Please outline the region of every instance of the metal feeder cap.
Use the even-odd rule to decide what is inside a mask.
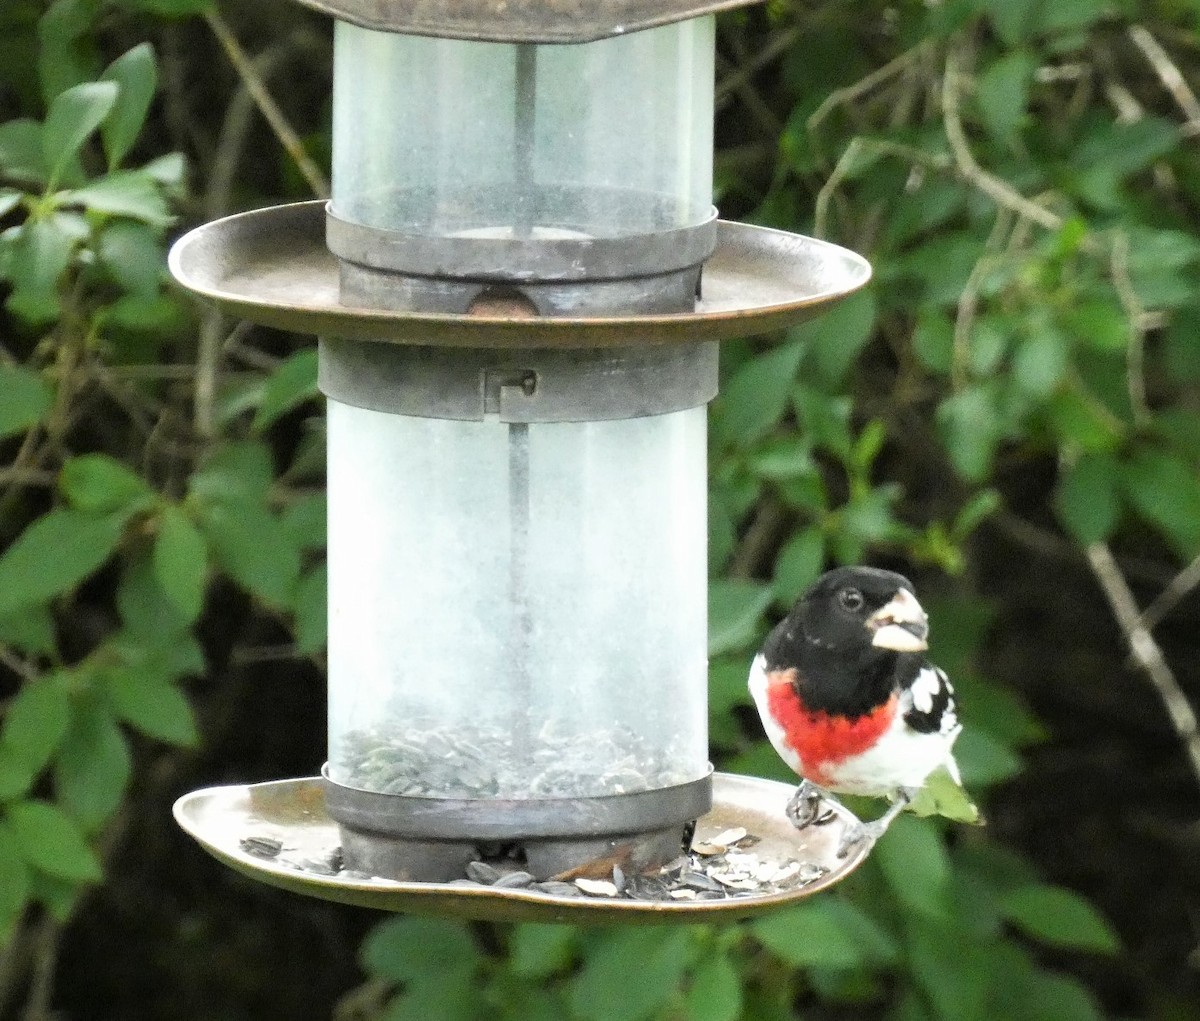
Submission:
[[[448,38],[511,43],[585,43],[754,4],[761,0],[556,0],[299,0],[301,4],[341,20],[372,30]]]

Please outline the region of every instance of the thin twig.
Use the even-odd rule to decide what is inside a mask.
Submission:
[[[1023,195],[1006,182],[983,169],[974,158],[964,131],[960,110],[960,85],[961,75],[956,47],[952,46],[947,50],[942,91],[942,111],[947,138],[958,169],[967,180],[999,205],[1005,206],[1049,230],[1058,230],[1063,224],[1063,218]]]
[[[294,161],[315,195],[322,198],[328,197],[329,187],[325,176],[304,149],[299,137],[271,96],[255,67],[242,48],[228,24],[215,6],[208,6],[202,15],[224,50],[228,58],[277,138]]]
[[[1129,324],[1130,338],[1127,346],[1126,365],[1127,389],[1135,422],[1139,427],[1143,427],[1150,421],[1151,415],[1147,400],[1144,372],[1144,359],[1145,339],[1149,326],[1148,314],[1135,289],[1129,271],[1129,239],[1126,231],[1115,231],[1112,237],[1110,260],[1112,282]]]
[[[29,683],[37,683],[41,676],[34,665],[14,653],[11,649],[4,645],[0,645],[0,663]]]
[[[929,48],[928,40],[921,43],[905,51],[882,66],[850,85],[835,90],[829,94],[809,117],[806,124],[809,135],[813,134],[825,119],[838,107],[855,101],[904,70]]]
[[[802,33],[799,28],[792,28],[777,35],[750,60],[740,65],[738,69],[723,77],[715,87],[714,98],[716,103],[720,103],[752,78],[754,74],[780,57],[801,38]]]
[[[997,250],[1002,247],[1013,226],[1014,213],[1005,206],[998,206],[996,218],[980,257],[976,262],[965,284],[959,299],[954,327],[951,370],[952,389],[957,392],[966,385],[969,360],[970,340],[977,311],[980,292],[985,279],[995,263]]]
[[[1184,747],[1196,778],[1200,782],[1200,734],[1195,713],[1164,657],[1160,647],[1146,626],[1132,593],[1109,548],[1105,543],[1093,543],[1087,547],[1086,554],[1094,575],[1101,586],[1137,664],[1150,680],[1165,707],[1172,726]]]
[[[22,1015],[23,1021],[48,1021],[52,1018],[51,1005],[54,989],[54,979],[60,952],[61,923],[47,916],[42,922],[35,937],[34,957],[29,989]]]
[[[828,222],[828,208],[834,195],[844,179],[855,169],[855,160],[866,154],[890,155],[906,160],[915,165],[941,171],[949,170],[949,161],[944,157],[910,146],[886,140],[855,137],[849,143],[829,176],[818,193],[814,207],[814,235],[820,238],[826,237]]]
[[[1132,25],[1126,30],[1129,37],[1146,58],[1187,119],[1185,130],[1194,131],[1200,128],[1200,101],[1168,53],[1149,30],[1141,25]]]
[[[1200,582],[1200,557],[1199,556],[1175,576],[1165,590],[1156,597],[1141,615],[1141,623],[1148,629],[1152,629],[1166,617]]]

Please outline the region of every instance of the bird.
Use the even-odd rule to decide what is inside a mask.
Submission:
[[[768,738],[785,763],[803,779],[784,810],[798,830],[826,818],[821,802],[838,793],[890,798],[892,804],[879,819],[846,827],[836,852],[843,859],[858,844],[873,846],[906,807],[924,815],[937,813],[966,822],[979,822],[979,812],[964,790],[952,747],[962,729],[952,686],[945,672],[927,660],[929,622],[909,580],[896,572],[855,565],[832,570],[817,579],[767,637],[751,665],[748,685]]]

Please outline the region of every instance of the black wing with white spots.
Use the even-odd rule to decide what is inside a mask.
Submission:
[[[909,728],[919,733],[953,735],[960,729],[953,688],[945,672],[929,663],[924,663],[916,673],[911,684],[907,686],[903,719]]]

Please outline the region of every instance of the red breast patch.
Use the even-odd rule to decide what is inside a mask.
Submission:
[[[832,715],[820,710],[810,710],[803,705],[794,686],[797,671],[790,669],[768,672],[767,700],[770,713],[782,729],[787,743],[799,756],[804,776],[816,784],[828,785],[830,781],[825,772],[827,767],[859,754],[870,748],[891,725],[897,713],[898,696],[894,695],[884,704],[869,713],[853,718]]]

